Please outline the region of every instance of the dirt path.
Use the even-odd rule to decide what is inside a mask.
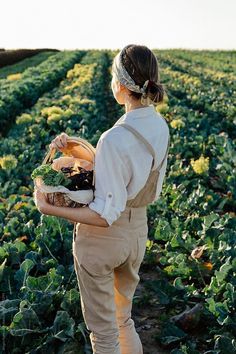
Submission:
[[[136,290],[135,296],[137,297],[137,302],[134,302],[133,309],[133,318],[135,322],[136,329],[140,336],[143,346],[144,354],[169,354],[170,352],[160,347],[156,341],[155,336],[159,333],[160,327],[160,323],[159,316],[161,312],[160,306],[159,306],[151,299],[147,299],[147,303],[141,302],[146,293],[144,286],[145,281],[155,279],[157,276],[157,272],[150,270],[146,271],[142,270],[140,272],[140,282]]]

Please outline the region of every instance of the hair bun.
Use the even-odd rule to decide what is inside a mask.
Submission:
[[[159,102],[163,101],[164,96],[164,92],[165,92],[162,84],[161,83],[150,80],[149,81],[147,88],[147,93],[146,93],[149,98],[155,103],[159,103]]]
[[[160,84],[160,83],[150,80],[149,81],[148,87],[154,88],[158,89],[158,88]]]
[[[152,85],[156,85],[156,82],[151,80],[149,80],[149,85],[154,86]]]

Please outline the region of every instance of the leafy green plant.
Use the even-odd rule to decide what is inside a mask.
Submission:
[[[47,185],[52,186],[57,186],[61,185],[64,186],[68,186],[71,182],[68,178],[67,179],[63,173],[64,172],[57,171],[52,168],[51,165],[42,165],[33,170],[31,176],[34,180],[37,177],[42,177],[43,182]]]

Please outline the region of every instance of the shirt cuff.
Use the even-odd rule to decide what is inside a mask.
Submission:
[[[88,204],[88,207],[92,210],[98,213],[101,217],[105,219],[109,225],[110,227],[112,223],[118,219],[121,213],[121,212],[116,209],[112,205],[113,196],[111,192],[108,192],[106,196],[106,200],[102,199],[103,198],[96,197],[93,201]]]

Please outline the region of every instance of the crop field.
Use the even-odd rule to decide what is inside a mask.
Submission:
[[[166,176],[160,198],[148,207],[149,238],[143,263],[140,270],[140,282],[133,301],[134,319],[144,347],[144,354],[236,354],[236,207],[236,110],[235,106],[236,80],[236,51],[153,50],[159,60],[160,78],[166,89],[165,101],[157,106],[157,110],[168,122],[171,138]],[[30,174],[42,161],[53,138],[62,132],[87,139],[95,148],[101,134],[115,123],[125,111],[114,99],[111,88],[111,64],[116,52],[111,50],[78,50],[42,54],[0,70],[0,273],[0,354],[34,354],[91,353],[88,334],[83,321],[80,304],[80,296],[72,257],[72,234],[73,224],[64,219],[40,214],[33,201],[33,182]]]

